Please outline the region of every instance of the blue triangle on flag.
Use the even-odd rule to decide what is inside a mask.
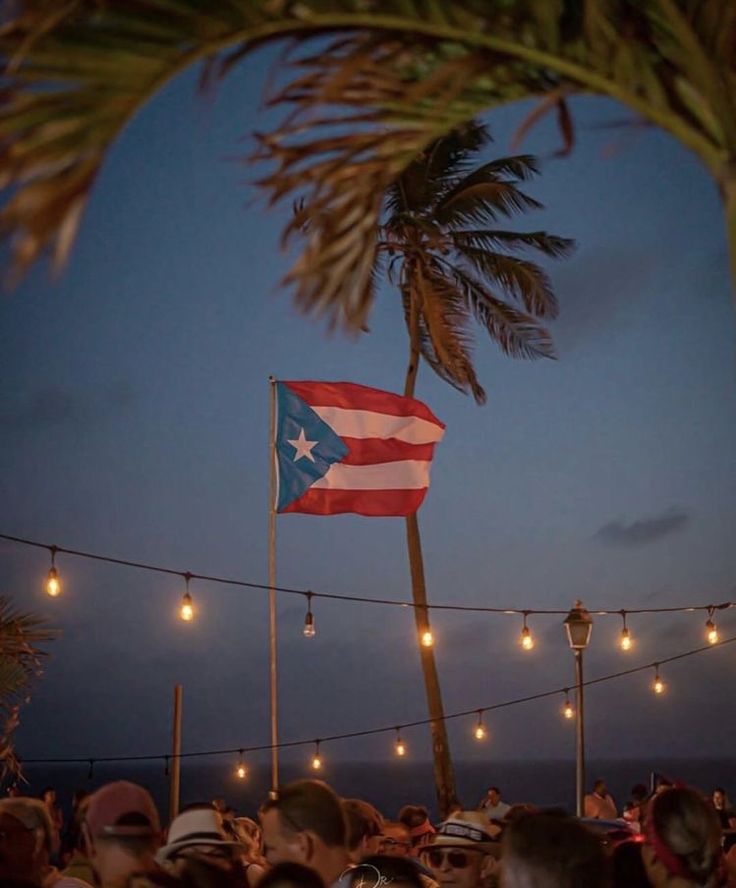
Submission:
[[[279,478],[277,511],[281,511],[304,494],[313,483],[324,476],[332,464],[339,462],[348,454],[349,448],[327,423],[302,399],[297,396],[285,383],[277,383],[277,414],[276,449]]]

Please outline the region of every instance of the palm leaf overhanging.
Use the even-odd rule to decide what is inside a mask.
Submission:
[[[40,646],[56,637],[56,632],[47,628],[44,620],[38,616],[17,611],[7,598],[0,596],[0,758],[4,776],[9,773],[17,779],[20,774],[20,765],[14,751],[13,734],[20,722],[20,710],[23,703],[28,702],[35,680],[41,674],[45,652]]]
[[[442,134],[490,107],[526,96],[542,96],[538,113],[556,108],[567,145],[573,140],[567,101],[578,93],[602,94],[622,102],[648,122],[666,130],[700,157],[722,190],[736,277],[736,4],[728,0],[456,0],[110,0],[10,0],[0,33],[0,52],[6,62],[0,100],[0,182],[7,199],[0,215],[1,233],[13,241],[15,270],[20,273],[47,252],[61,262],[67,256],[86,200],[107,149],[135,113],[155,91],[190,64],[204,62],[204,80],[223,76],[245,53],[266,40],[345,34],[341,57],[328,54],[325,80],[292,97],[302,106],[325,100],[323,87],[329,81],[332,105],[366,117],[349,125],[362,134],[366,175],[373,184],[387,184],[397,169]],[[369,250],[377,206],[346,177],[340,183],[330,165],[322,169],[329,182],[320,198],[344,209],[354,194],[362,200],[354,211],[368,213],[357,234]],[[345,251],[338,254],[358,287],[341,318],[339,309],[331,316],[359,328],[371,287],[355,244],[340,230]],[[272,195],[306,187],[282,141],[278,162],[285,166],[267,182]],[[312,281],[302,281],[307,259],[292,273],[301,302],[317,298]],[[369,131],[390,133],[397,155],[370,141]],[[317,228],[305,247],[310,258],[318,258]],[[325,308],[331,311],[333,295],[327,294]]]

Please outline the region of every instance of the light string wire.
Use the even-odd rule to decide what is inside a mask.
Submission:
[[[276,592],[307,597],[409,608],[486,613],[529,616],[534,615],[567,615],[568,610],[496,607],[450,604],[422,604],[371,597],[345,595],[279,586],[275,586],[232,578],[221,577],[187,571],[48,544],[0,532],[0,539],[29,547],[44,549],[51,552],[128,567],[213,583],[269,591],[272,587]],[[620,616],[624,611],[627,615],[636,614],[677,613],[704,611],[710,614],[717,611],[736,607],[736,601],[726,601],[719,604],[701,604],[686,606],[646,608],[591,609],[590,613],[597,616]]]
[[[377,728],[319,737],[319,743],[348,739],[398,731],[407,728],[427,725],[437,721],[447,721],[478,714],[479,709],[486,713],[525,703],[560,695],[569,691],[569,685],[555,689],[480,707],[476,706],[435,719],[429,718]],[[589,687],[611,681],[720,648],[736,642],[736,635],[717,642],[639,666],[585,681],[582,687]],[[67,758],[21,758],[22,764],[94,764],[133,761],[166,761],[176,756],[169,754]],[[263,745],[181,753],[176,757],[180,759],[229,755],[313,745],[316,741],[311,738]]]

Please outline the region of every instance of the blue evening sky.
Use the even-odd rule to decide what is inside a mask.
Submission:
[[[273,121],[258,107],[269,55],[262,53],[246,61],[210,102],[196,95],[195,76],[182,77],[147,106],[113,149],[93,195],[69,266],[57,282],[40,269],[0,304],[0,531],[178,569],[263,581],[267,580],[268,377],[346,380],[400,392],[408,354],[397,294],[382,288],[366,335],[354,341],[298,314],[278,282],[289,266],[277,243],[290,206],[268,211],[250,184],[259,171],[232,159],[251,150],[249,134]],[[522,148],[545,157],[542,177],[528,188],[548,209],[517,222],[577,239],[574,258],[551,267],[562,315],[553,326],[559,361],[510,361],[479,335],[474,359],[489,402],[482,409],[421,368],[417,393],[447,425],[420,516],[430,600],[493,606],[567,608],[579,596],[589,608],[681,605],[736,599],[736,472],[736,381],[734,361],[736,330],[719,196],[699,162],[669,137],[650,128],[601,127],[626,115],[620,107],[585,98],[573,103],[579,138],[571,158],[551,158],[560,141],[552,123],[539,126]],[[189,750],[268,743],[267,605],[264,593],[193,583],[198,619],[186,626],[175,616],[183,585],[175,578],[60,556],[64,593],[57,601],[44,596],[47,553],[0,542],[0,589],[20,607],[41,613],[62,630],[18,734],[25,757],[166,752],[172,686],[184,683],[184,748]],[[282,738],[309,738],[424,718],[426,711],[411,612],[349,603],[316,601],[317,638],[302,638],[303,600],[279,598]],[[667,667],[668,694],[655,700],[647,673],[590,690],[588,751],[596,756],[724,755],[736,741],[732,696],[734,648],[728,647]],[[527,655],[518,649],[519,620],[515,617],[438,613],[433,622],[446,711],[477,708],[572,682],[572,660],[558,617],[532,619],[538,647]],[[278,519],[278,580],[283,586],[408,600],[410,587],[402,520],[287,515]],[[472,719],[451,723],[452,751],[457,759],[572,756],[573,731],[558,715],[562,698],[505,709],[489,720],[492,742],[483,748],[471,738]],[[586,663],[589,677],[671,656],[702,644],[704,615],[700,614],[631,618],[636,647],[626,656],[614,647],[621,620],[598,617]],[[351,760],[388,755],[392,734],[332,744],[324,754]],[[527,109],[520,105],[488,116],[497,143],[488,156],[509,154],[509,137]],[[412,757],[430,756],[425,729],[406,731]],[[718,617],[725,635],[736,631],[736,615]]]

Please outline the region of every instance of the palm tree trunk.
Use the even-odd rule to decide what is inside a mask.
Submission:
[[[412,597],[416,606],[414,610],[421,663],[431,725],[431,729],[435,783],[440,816],[445,819],[451,805],[457,802],[454,771],[451,759],[438,676],[433,648],[421,644],[422,634],[430,629],[422,550],[417,513],[406,517],[407,545],[412,585]],[[410,358],[405,381],[404,395],[413,398],[420,355],[417,344],[418,336],[418,320],[415,299],[411,298],[410,336]]]

